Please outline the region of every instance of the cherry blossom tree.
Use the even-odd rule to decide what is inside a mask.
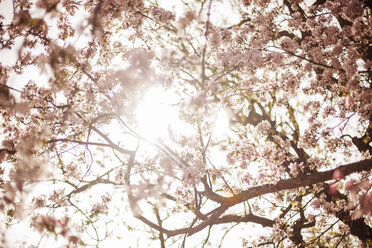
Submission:
[[[0,31],[0,108],[1,118],[0,178],[1,196],[0,200],[2,247],[11,246],[10,229],[17,224],[28,226],[39,239],[38,243],[23,242],[23,247],[38,247],[42,242],[55,241],[61,246],[71,247],[104,246],[115,239],[122,245],[145,247],[228,247],[228,241],[243,247],[367,247],[372,244],[372,135],[372,23],[371,2],[366,0],[305,1],[299,0],[187,0],[171,1],[149,0],[10,0],[1,2]],[[169,112],[154,107],[141,118],[139,107],[149,93],[156,90],[165,101]],[[222,129],[218,127],[222,115],[229,121]],[[139,234],[138,244],[127,233]],[[226,241],[230,233],[239,228],[238,234]],[[167,119],[161,130],[157,128],[159,121]]]

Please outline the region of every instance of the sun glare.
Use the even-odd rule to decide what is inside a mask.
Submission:
[[[172,132],[182,132],[182,134],[186,135],[193,131],[193,129],[179,118],[179,109],[176,107],[178,99],[176,94],[165,90],[162,88],[150,88],[145,94],[142,100],[138,105],[136,109],[136,121],[138,124],[138,130],[143,137],[152,141],[165,140],[170,138]],[[228,134],[230,117],[227,111],[223,109],[220,109],[214,122],[213,133],[213,137],[218,139]]]
[[[229,130],[230,118],[229,113],[223,109],[221,109],[218,113],[213,130],[213,133],[215,137],[219,137],[225,135],[227,135]]]
[[[141,135],[148,139],[153,140],[164,139],[169,138],[170,129],[174,128],[175,124],[180,122],[177,111],[174,104],[176,103],[175,95],[160,88],[150,88],[146,93],[143,99],[139,104],[136,110],[136,119],[138,123]]]

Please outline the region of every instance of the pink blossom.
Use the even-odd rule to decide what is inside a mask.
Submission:
[[[271,127],[271,124],[266,120],[265,120],[261,122],[256,126],[258,127],[256,127],[258,132],[264,133],[268,131]]]
[[[337,185],[338,184],[334,183],[330,186],[330,193],[333,194],[333,195],[338,193]]]

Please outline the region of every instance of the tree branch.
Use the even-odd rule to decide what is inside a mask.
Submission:
[[[249,214],[244,216],[232,215],[227,215],[220,217],[222,218],[217,219],[212,223],[215,224],[221,224],[233,222],[239,223],[246,222],[253,222],[259,224],[260,224],[265,227],[272,227],[275,223],[275,221],[265,218],[251,214]]]
[[[48,143],[65,142],[69,142],[84,145],[89,145],[105,147],[109,147],[118,151],[122,153],[128,154],[132,154],[132,151],[124,149],[117,145],[111,142],[111,144],[102,143],[98,142],[89,142],[77,140],[74,140],[62,138],[60,139],[52,139],[48,141]]]
[[[320,172],[316,172],[294,178],[293,179],[281,180],[275,184],[268,184],[260,186],[253,187],[238,194],[234,196],[230,197],[223,197],[225,202],[220,202],[227,205],[232,206],[261,195],[278,192],[284,190],[292,189],[296,188],[303,187],[315,184],[325,182],[332,179],[334,172],[338,170],[342,171],[344,176],[348,175],[355,172],[367,171],[372,169],[372,159],[368,159],[366,160],[360,161],[337,167],[337,168],[326,171]]]

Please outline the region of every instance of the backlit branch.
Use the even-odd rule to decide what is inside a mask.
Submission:
[[[332,180],[334,175],[335,171],[339,171],[343,173],[344,176],[346,176],[356,172],[368,171],[372,169],[372,159],[368,159],[366,160],[360,161],[341,166],[331,170],[321,172],[317,172],[311,173],[307,175],[303,175],[292,179],[282,180],[275,184],[268,184],[260,186],[253,187],[238,194],[236,196],[224,198],[222,204],[226,204],[232,206],[237,204],[248,200],[261,195],[278,192],[283,190],[287,190],[302,187],[308,186]]]

